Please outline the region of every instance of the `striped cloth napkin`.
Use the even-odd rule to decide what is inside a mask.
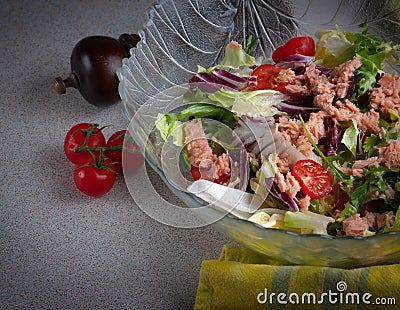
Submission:
[[[233,309],[347,309],[400,309],[400,264],[376,266],[353,269],[345,269],[326,267],[304,266],[283,265],[279,262],[260,256],[250,250],[225,244],[219,261],[211,260],[203,261],[200,272],[200,276],[195,305],[195,309]]]

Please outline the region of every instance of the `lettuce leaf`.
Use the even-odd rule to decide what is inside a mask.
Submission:
[[[183,131],[183,127],[181,122],[177,120],[171,121],[170,122],[166,116],[162,114],[158,114],[155,125],[156,129],[159,131],[161,138],[165,141],[167,141],[170,136],[172,137],[173,141],[174,144],[178,146],[183,146],[184,136]]]
[[[247,53],[242,47],[241,45],[236,42],[231,42],[226,46],[225,50],[225,54],[223,59],[219,66],[226,67],[234,68],[238,68],[243,66],[250,67],[254,66],[256,63],[255,58]]]
[[[243,69],[247,67],[253,67],[256,63],[255,58],[247,53],[239,43],[232,41],[226,46],[223,60],[217,65],[209,68],[205,68],[199,65],[198,66],[198,73],[210,73],[216,69],[238,69],[242,68]]]
[[[285,213],[284,222],[285,226],[293,228],[310,229],[315,233],[323,234],[327,235],[327,227],[329,223],[335,222],[335,220],[331,217],[326,216],[308,211],[294,212],[288,211]]]

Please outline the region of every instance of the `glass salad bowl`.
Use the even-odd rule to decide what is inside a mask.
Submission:
[[[268,61],[274,49],[293,37],[303,35],[314,36],[316,31],[322,29],[332,29],[338,24],[342,30],[359,32],[358,24],[367,21],[371,33],[375,34],[385,41],[390,41],[395,44],[400,44],[400,1],[364,1],[300,0],[292,1],[230,0],[161,0],[149,13],[149,19],[140,32],[141,42],[131,50],[131,58],[123,60],[123,64],[117,73],[120,80],[119,90],[124,114],[130,122],[129,129],[133,138],[145,155],[147,161],[178,198],[184,202],[185,208],[164,200],[154,201],[147,195],[148,205],[153,205],[152,210],[146,210],[163,223],[180,227],[196,227],[211,223],[234,241],[258,253],[286,263],[347,268],[400,262],[400,232],[383,233],[368,237],[337,237],[324,235],[300,234],[284,230],[266,228],[207,204],[186,190],[190,178],[179,170],[183,160],[179,151],[169,148],[160,150],[157,138],[154,134],[154,125],[158,115],[178,109],[187,88],[186,84],[197,71],[197,65],[207,68],[219,63],[223,59],[225,46],[233,40],[243,44],[251,35],[259,39],[254,51],[254,56]],[[155,190],[154,195],[163,195]],[[130,177],[126,175],[128,187]],[[146,190],[144,184],[140,191]]]

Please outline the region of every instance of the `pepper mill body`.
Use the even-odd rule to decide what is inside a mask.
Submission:
[[[53,87],[57,93],[62,94],[66,93],[66,88],[71,87],[78,89],[85,100],[94,105],[99,106],[108,106],[116,103],[120,101],[118,90],[119,81],[115,71],[122,66],[122,59],[129,57],[131,48],[136,46],[140,39],[138,35],[123,34],[117,39],[105,36],[93,36],[87,37],[79,41],[72,50],[70,61],[71,67],[71,73],[65,80],[58,76],[53,83]]]

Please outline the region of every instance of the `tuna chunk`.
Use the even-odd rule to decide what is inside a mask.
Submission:
[[[295,198],[298,192],[300,191],[301,187],[299,183],[289,171],[285,176],[281,173],[278,171],[276,174],[275,182],[276,181],[280,191],[287,194],[289,198]]]
[[[304,75],[306,79],[308,87],[309,87],[310,91],[310,93],[315,94],[320,94],[329,93],[334,89],[334,85],[328,81],[328,77],[323,74],[321,74],[321,71],[317,69],[315,65],[312,65],[307,68],[305,73]]]
[[[392,225],[393,225],[395,218],[393,211],[389,211],[384,213],[379,213],[366,211],[364,215],[368,223],[369,227],[371,227],[377,230],[378,230],[386,226],[386,221],[388,220],[391,226]]]
[[[363,177],[364,173],[363,168],[366,168],[372,165],[376,165],[379,164],[380,160],[376,157],[372,157],[364,160],[359,160],[355,161],[352,167],[353,168],[343,167],[338,167],[338,169],[347,174],[352,175],[359,177]]]
[[[355,214],[348,218],[343,221],[343,229],[345,233],[346,236],[363,236],[365,231],[369,228],[368,222],[366,218],[364,217],[360,217],[360,214]]]
[[[370,157],[370,158],[363,160],[359,160],[355,161],[352,167],[354,169],[360,169],[368,167],[372,165],[378,165],[379,163],[379,159],[376,157]]]
[[[185,124],[184,129],[185,139],[184,143],[186,149],[188,153],[188,160],[192,166],[199,167],[201,161],[206,160],[213,162],[215,161],[216,157],[213,153],[211,148],[208,143],[208,141],[204,133],[201,121],[194,120]]]
[[[386,167],[391,168],[400,167],[400,142],[396,140],[390,140],[387,145],[387,146],[379,148],[379,157],[381,161]]]
[[[318,141],[322,138],[326,136],[326,133],[324,123],[324,117],[325,113],[321,112],[317,112],[319,113],[311,113],[310,116],[309,120],[307,121],[306,126],[314,141],[314,142],[318,143]]]
[[[311,198],[307,195],[304,197],[299,199],[298,201],[298,205],[302,211],[304,211],[308,210],[309,206],[310,206]]]
[[[399,94],[400,84],[400,76],[392,76],[388,74],[384,74],[378,81],[380,87],[376,87],[371,90],[370,95],[370,107],[375,110],[379,111],[382,117],[388,119],[390,118],[390,110],[393,110],[400,114],[400,98]]]
[[[348,84],[352,82],[353,80],[354,75],[354,71],[361,67],[362,63],[357,57],[353,57],[352,59],[342,64],[336,68],[332,71],[329,77],[331,82],[334,83],[343,83]]]
[[[218,182],[224,185],[229,184],[229,176],[231,176],[231,159],[229,155],[224,153],[219,156],[214,155],[205,135],[200,121],[193,120],[185,124],[184,128],[185,138],[185,148],[188,154],[188,159],[191,165],[198,168],[202,179],[212,181],[219,180]],[[223,181],[220,180],[223,175]],[[236,168],[237,164],[233,163]]]
[[[364,113],[360,113],[357,117],[358,124],[358,128],[363,131],[368,133],[372,133],[376,134],[380,131],[379,120],[379,113],[372,109],[368,112]]]

